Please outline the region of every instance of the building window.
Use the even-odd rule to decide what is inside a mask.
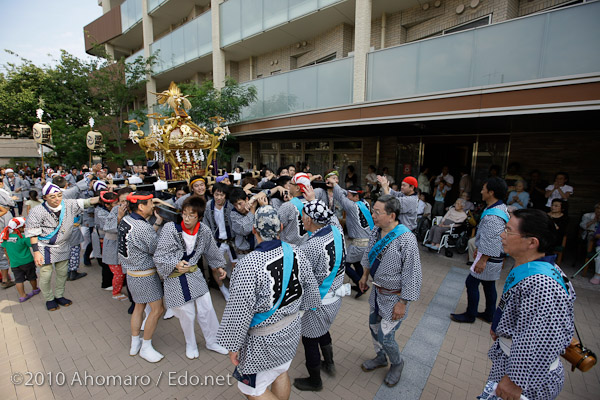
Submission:
[[[481,18],[465,23],[443,31],[443,34],[447,34],[454,33],[466,30],[488,25],[491,23],[491,14]]]
[[[327,62],[332,61],[336,59],[336,52],[333,53],[309,63],[302,66],[303,67],[314,65]]]

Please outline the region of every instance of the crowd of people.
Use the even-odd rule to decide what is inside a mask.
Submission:
[[[436,248],[447,224],[465,221],[472,184],[466,172],[459,181],[460,193],[453,207],[446,211],[444,199],[455,183],[446,166],[439,175],[429,179],[427,168],[417,177],[408,176],[397,185],[390,176],[369,167],[363,191],[356,170],[348,168],[341,185],[339,171],[332,169],[321,175],[299,172],[294,165],[256,171],[235,170],[215,177],[194,176],[171,192],[143,191],[134,187],[154,172],[137,167],[128,173],[118,169],[113,175],[99,163],[88,169],[48,169],[35,178],[35,171],[1,170],[0,198],[3,287],[10,286],[10,267],[21,303],[41,292],[49,312],[70,306],[73,301],[65,297],[66,281],[86,277],[79,269],[81,255],[86,266],[95,258],[102,269],[101,288],[111,291],[115,301],[130,301],[131,327],[130,354],[153,363],[165,357],[151,344],[161,318],[177,316],[185,339],[185,356],[191,360],[200,356],[195,334],[195,321],[199,323],[208,350],[229,356],[240,391],[249,398],[289,398],[291,384],[287,372],[302,340],[308,377],[293,380],[295,388],[305,391],[322,390],[321,372],[335,376],[334,341],[329,330],[341,308],[342,299],[354,290],[357,299],[370,290],[368,326],[373,340],[375,357],[362,363],[364,372],[390,366],[383,382],[390,387],[399,383],[404,366],[395,334],[413,303],[419,299],[422,282],[420,252],[414,232],[425,211],[445,216],[432,235],[431,247]],[[572,339],[574,290],[551,255],[562,210],[553,208],[548,212],[530,208],[521,179],[489,177],[480,192],[485,206],[472,244],[474,261],[465,284],[469,303],[465,313],[449,315],[457,323],[473,323],[477,317],[492,325],[490,333],[495,341],[488,355],[494,364],[482,395],[517,400],[521,394],[530,399],[555,398],[561,390],[565,372],[558,358]],[[573,190],[562,172],[547,190],[547,204],[567,199]],[[495,285],[507,253],[517,262],[498,304]],[[211,301],[211,285],[227,300],[220,321]],[[593,238],[600,239],[597,224],[600,214],[599,206],[584,228]],[[478,312],[480,283],[486,296],[484,312]],[[427,207],[425,195],[433,195],[436,203]],[[25,281],[30,283],[32,292],[25,291]]]

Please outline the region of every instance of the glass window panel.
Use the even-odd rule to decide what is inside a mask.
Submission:
[[[364,186],[364,182],[361,182],[362,170],[362,153],[346,153],[338,152],[333,154],[333,167],[339,172],[340,176],[340,185],[345,186],[345,177],[347,173],[347,168],[350,164],[355,168],[355,173],[359,178],[358,183],[360,186]]]
[[[518,20],[498,25],[494,25],[481,29],[475,30],[475,50],[473,79],[471,86],[477,86],[529,80],[539,78],[538,73],[544,22],[544,18],[533,17]]]
[[[259,118],[264,116],[264,79],[261,79],[242,84],[244,87],[249,86],[254,86],[257,90],[257,100],[248,107],[244,108],[242,115],[242,120]]]
[[[317,90],[317,107],[321,108],[345,104],[350,104],[352,100],[353,70],[353,58],[348,58],[334,62],[321,64],[315,67],[318,71]]]
[[[277,162],[277,155],[275,154],[269,154],[261,153],[260,158],[262,166],[263,165],[265,165],[270,168],[274,171],[276,171],[278,167]]]
[[[283,150],[301,150],[301,142],[281,142],[280,145],[280,149]]]
[[[297,153],[283,153],[281,154],[280,155],[280,161],[281,161],[279,166],[299,165],[302,161],[302,155]]]
[[[334,150],[358,150],[362,149],[362,142],[360,141],[336,141],[338,142],[334,142]]]
[[[419,43],[411,44],[372,53],[368,54],[368,82],[367,93],[369,101],[395,98],[407,97],[416,94],[417,72],[417,64]]]
[[[317,108],[317,68],[301,68],[285,75],[289,75],[289,91],[288,102],[290,111],[298,111]]]
[[[245,0],[241,3],[242,9],[242,37],[245,38],[251,36],[260,32],[263,30],[262,22],[263,14],[262,16],[263,11],[262,0]]]
[[[153,74],[157,74],[161,73],[164,69],[163,62],[164,55],[162,50],[161,49],[161,41],[159,40],[153,43],[152,43],[150,47],[151,53],[152,54],[156,56],[156,64],[152,67],[153,71]]]
[[[325,170],[329,169],[331,164],[329,152],[316,152],[318,153],[305,154],[305,164],[309,167],[309,171],[313,174],[317,174],[324,175]]]
[[[342,2],[344,0],[319,0],[318,3],[318,7],[321,8],[328,6],[333,4]]]
[[[198,55],[203,56],[212,52],[212,27],[211,12],[209,11],[202,15],[197,18],[197,31],[199,47],[198,48]]]
[[[263,29],[266,30],[270,28],[287,22],[288,18],[288,0],[264,0],[263,3],[264,20],[263,25]]]
[[[493,165],[499,165],[502,173],[506,170],[508,156],[509,136],[497,137],[499,136],[488,137],[482,136],[479,140],[476,158],[476,166],[475,173],[473,177],[473,181],[472,200],[479,201],[481,198],[480,192],[484,181],[489,177],[489,168]]]
[[[184,61],[187,62],[197,58],[198,56],[198,42],[199,38],[197,33],[198,29],[198,17],[183,26],[181,29],[183,31],[185,51],[184,52]]]
[[[596,72],[600,71],[600,25],[599,21],[600,11],[600,2],[591,2],[584,5],[561,10],[548,14],[548,30],[546,36],[546,44],[543,55],[542,77],[551,77]]]
[[[173,61],[172,67],[174,67],[184,63],[185,60],[184,55],[185,43],[184,32],[182,28],[178,28],[170,34],[171,38],[172,54],[173,54],[172,63]]]
[[[260,149],[263,150],[277,150],[277,143],[275,142],[261,142],[260,145]]]
[[[469,87],[470,81],[470,70],[472,59],[474,35],[474,31],[469,31],[428,40],[420,42],[420,48],[418,61],[417,80],[417,89],[418,93],[427,93]]]
[[[288,102],[289,95],[288,94],[288,86],[287,82],[290,74],[283,74],[281,75],[274,75],[268,78],[264,79],[264,115],[267,116],[281,114],[285,113],[289,111]]]
[[[241,0],[228,0],[221,4],[220,5],[220,27],[221,45],[222,47],[241,40]]]
[[[289,20],[292,20],[301,16],[305,15],[318,9],[318,0],[289,0]]]
[[[329,150],[330,146],[330,145],[329,141],[320,141],[316,142],[306,142],[305,145],[305,150]]]

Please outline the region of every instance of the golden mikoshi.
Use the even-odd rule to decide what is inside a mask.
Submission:
[[[209,118],[217,125],[211,132],[205,127],[200,127],[193,122],[185,110],[191,109],[191,104],[173,81],[168,89],[160,93],[155,93],[159,104],[165,104],[174,111],[167,117],[156,113],[148,114],[148,117],[156,121],[151,127],[150,131],[147,135],[140,129],[143,123],[136,120],[129,120],[124,122],[137,125],[137,130],[129,132],[129,138],[143,149],[148,160],[153,160],[159,162],[159,174],[162,180],[183,180],[195,175],[210,175],[210,166],[221,142],[225,140],[229,134],[229,128],[220,126],[226,121],[220,117]]]

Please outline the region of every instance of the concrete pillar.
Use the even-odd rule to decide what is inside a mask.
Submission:
[[[356,0],[355,15],[355,37],[354,60],[354,67],[353,76],[354,80],[353,93],[353,103],[365,102],[366,96],[366,81],[367,59],[367,54],[370,48],[371,26],[372,0]]]
[[[108,43],[105,43],[104,45],[105,51],[108,57],[113,60],[114,63],[115,57],[114,46]]]
[[[382,15],[381,22],[381,28],[380,49],[384,49],[385,47],[385,39],[386,35],[387,21],[386,14],[385,11]]]
[[[220,89],[224,87],[225,81],[225,52],[221,49],[220,42],[220,8],[219,6],[224,0],[211,0],[211,11],[212,33],[212,46],[213,82],[215,89]]]
[[[152,17],[148,13],[147,1],[142,1],[142,18],[143,36],[144,56],[147,60],[151,55],[150,45],[153,43],[154,38]],[[156,80],[149,74],[147,75],[146,92],[146,96],[148,113],[154,112],[153,107],[156,102],[156,96],[152,92],[156,92]]]

